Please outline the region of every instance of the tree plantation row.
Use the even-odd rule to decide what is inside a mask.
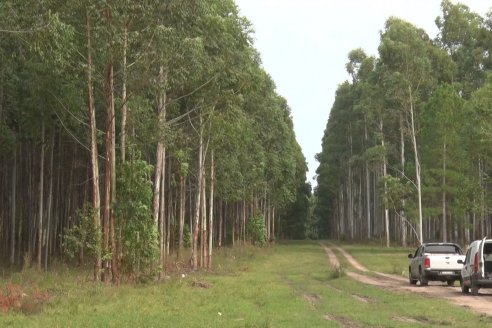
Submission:
[[[423,30],[397,18],[389,18],[381,34],[378,57],[369,57],[360,49],[350,51],[346,68],[352,79],[339,86],[322,142],[322,152],[316,156],[320,164],[317,171],[316,214],[330,236],[354,240],[378,238],[405,246],[409,243],[429,241],[460,241],[464,243],[492,234],[491,206],[492,194],[492,77],[492,12],[484,17],[470,11],[468,7],[445,0],[441,2],[442,15],[435,20],[440,33],[432,40]]]
[[[0,4],[0,190],[0,258],[14,266],[35,264],[46,270],[55,259],[94,264],[94,280],[117,281],[123,276],[147,276],[162,271],[170,258],[177,258],[195,269],[212,266],[213,250],[220,246],[249,242],[262,244],[277,237],[305,237],[310,187],[305,181],[307,166],[294,134],[288,104],[276,93],[274,83],[261,67],[259,56],[253,45],[251,25],[239,12],[233,0],[148,0],[142,1],[2,0]]]

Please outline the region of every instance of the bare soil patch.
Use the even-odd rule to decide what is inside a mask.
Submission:
[[[320,299],[320,297],[318,295],[314,294],[304,294],[303,297],[309,304],[313,306],[317,305]]]
[[[345,317],[341,316],[324,315],[324,319],[328,321],[332,321],[336,322],[342,326],[342,327],[349,328],[360,328],[364,327],[362,326],[356,322],[349,319]]]

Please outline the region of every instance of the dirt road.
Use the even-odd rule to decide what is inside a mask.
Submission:
[[[332,244],[320,243],[328,257],[331,265],[338,268],[340,264],[337,257],[333,251],[335,249],[346,258],[352,267],[350,270],[345,270],[345,273],[351,278],[366,284],[377,286],[385,289],[397,292],[407,292],[416,293],[430,297],[441,298],[446,300],[454,304],[468,308],[478,313],[492,316],[492,290],[488,289],[481,289],[478,296],[474,296],[462,294],[461,289],[457,283],[457,287],[449,287],[446,283],[436,282],[429,282],[429,286],[410,285],[408,279],[401,276],[383,273],[369,270],[358,262],[348,253],[342,248]],[[371,277],[365,274],[370,272],[374,274]]]

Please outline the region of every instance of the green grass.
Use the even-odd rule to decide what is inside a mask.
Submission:
[[[390,248],[375,246],[370,246],[358,244],[344,244],[343,248],[348,252],[360,263],[372,271],[401,275],[407,278],[408,274],[408,265],[409,263],[408,254],[416,252],[414,248],[391,247]]]
[[[326,255],[317,242],[293,242],[264,249],[243,248],[235,250],[224,250],[214,258],[216,269],[208,273],[193,273],[183,278],[179,274],[162,282],[142,285],[123,285],[115,287],[88,282],[91,273],[59,268],[54,272],[42,275],[34,271],[18,274],[0,281],[0,288],[9,282],[49,290],[53,296],[51,302],[43,307],[40,313],[27,315],[18,312],[0,313],[0,327],[417,327],[437,327],[444,326],[467,327],[486,327],[492,325],[492,320],[436,299],[431,299],[409,294],[396,294],[356,282],[347,276],[337,277],[330,266]],[[346,247],[358,260],[364,253],[364,247],[355,245]]]

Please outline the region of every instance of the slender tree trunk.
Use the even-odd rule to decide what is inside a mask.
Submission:
[[[40,165],[40,173],[39,187],[38,222],[38,238],[37,261],[37,266],[40,271],[42,268],[42,257],[43,235],[43,216],[44,212],[43,208],[44,180],[44,164],[45,142],[45,126],[43,121],[42,126],[41,146]]]
[[[214,150],[211,151],[210,184],[209,209],[209,221],[208,228],[209,226],[208,255],[208,269],[212,268],[212,258],[213,238],[213,234],[214,212],[214,183],[215,179],[214,172]]]
[[[371,238],[371,222],[370,199],[370,179],[369,164],[367,159],[364,163],[365,172],[366,194],[366,211],[367,233],[367,237],[369,241]],[[366,145],[366,147],[368,147],[369,139],[368,135],[367,122],[367,117],[368,116],[364,115],[364,138]]]
[[[101,253],[101,240],[99,234],[101,230],[100,203],[98,154],[97,141],[97,131],[95,109],[95,104],[93,92],[92,75],[93,66],[92,61],[91,36],[90,16],[88,10],[86,13],[86,27],[87,49],[87,80],[88,102],[88,108],[90,124],[91,146],[91,157],[92,189],[92,206],[94,210],[93,224],[96,232],[97,244],[95,257],[93,277],[95,281],[100,281],[100,272],[102,264]]]
[[[227,217],[230,217],[230,207],[227,202],[226,203],[223,207],[222,211],[221,212],[221,219],[223,222],[223,244],[225,245],[227,241]]]
[[[386,180],[387,172],[387,161],[386,154],[384,137],[383,130],[383,121],[381,117],[380,119],[379,125],[381,136],[381,145],[383,149],[383,164],[382,164],[384,184],[384,196],[386,200],[387,198],[387,184]],[[389,217],[389,211],[385,200],[384,205],[384,222],[386,238],[386,247],[390,247],[390,240]]]
[[[194,218],[193,229],[193,241],[192,258],[192,262],[193,270],[197,270],[198,266],[198,245],[199,225],[201,206],[201,194],[203,179],[203,124],[201,114],[200,116],[200,125],[199,142],[198,165],[198,186],[196,194],[196,198]]]
[[[167,149],[163,148],[161,154],[161,158],[157,160],[162,163],[161,176],[161,191],[159,195],[160,204],[159,207],[159,238],[160,260],[160,264],[162,272],[164,271],[165,267],[165,260],[166,254],[165,245],[166,237],[165,224],[166,220],[165,201],[165,181],[166,167],[165,169],[166,163],[166,150]]]
[[[415,166],[416,179],[418,198],[418,204],[419,226],[419,242],[423,244],[423,231],[422,229],[423,225],[422,202],[421,177],[421,171],[417,144],[415,127],[414,116],[414,112],[412,91],[409,85],[410,106],[411,124],[411,138],[414,152]]]
[[[179,230],[178,251],[178,259],[181,259],[183,250],[183,238],[184,228],[185,206],[185,201],[184,182],[184,178],[180,173],[180,181],[179,185],[180,193],[180,197],[179,218]]]
[[[156,161],[156,165],[154,179],[153,211],[153,214],[155,225],[158,226],[159,214],[159,202],[161,190],[161,185],[160,180],[162,176],[162,170],[164,165],[163,161],[164,145],[162,141],[159,141],[157,147]],[[166,97],[165,86],[167,79],[167,73],[162,65],[159,72],[159,80],[160,88],[158,102],[158,107],[157,109],[158,113],[159,127],[163,128],[165,123],[166,117]]]
[[[123,58],[122,68],[123,72],[122,91],[121,95],[123,104],[122,105],[122,110],[120,139],[121,161],[124,163],[126,160],[126,136],[127,114],[128,110],[127,103],[127,60],[128,38],[128,24],[126,24],[124,30]]]
[[[160,234],[159,242],[160,256],[160,261],[163,268],[165,259],[164,232],[164,223],[165,217],[161,216],[161,223],[159,226],[159,214],[160,212],[164,213],[164,209],[160,209],[161,200],[165,200],[164,190],[165,182],[160,180],[165,180],[165,147],[163,141],[159,140],[157,145],[156,156],[156,162],[154,178],[153,210],[154,223]],[[157,111],[158,116],[159,128],[164,128],[166,117],[166,95],[167,73],[163,66],[160,66],[158,79],[159,81],[159,89]]]
[[[231,218],[231,227],[232,245],[234,248],[235,242],[235,205],[232,205],[232,210],[231,208],[232,213]]]
[[[106,138],[105,143],[106,147],[105,178],[104,185],[105,183],[104,216],[104,248],[106,254],[113,253],[111,261],[107,260],[105,266],[104,281],[109,281],[110,275],[110,268],[113,275],[112,280],[117,279],[116,273],[114,247],[114,220],[112,208],[112,205],[115,199],[115,192],[116,190],[114,182],[115,178],[115,128],[114,93],[113,95],[114,87],[113,64],[111,54],[107,66],[106,86],[107,124]],[[108,14],[110,20],[111,14],[109,11]]]
[[[201,231],[200,242],[201,240],[201,268],[207,268],[208,266],[208,238],[207,234],[208,230],[207,223],[207,218],[206,205],[207,207],[206,198],[206,186],[205,167],[204,169],[202,188],[201,193],[202,191],[201,210],[202,214]]]
[[[16,190],[17,182],[17,150],[14,150],[14,156],[12,170],[12,177],[11,200],[11,224],[10,229],[11,227],[10,246],[10,263],[11,265],[15,264],[15,236],[16,214],[17,203],[16,199],[17,189]],[[0,102],[2,100],[0,97]],[[19,251],[20,253],[20,248]]]
[[[242,225],[243,241],[243,245],[247,244],[246,243],[246,201],[247,200],[243,199],[242,208]]]
[[[275,241],[275,207],[272,207],[272,236]]]
[[[447,218],[446,207],[447,209],[446,202],[446,144],[444,144],[443,147],[443,167],[442,188],[442,238],[443,242],[447,242]]]
[[[218,241],[218,247],[220,250],[222,246],[223,230],[224,226],[223,215],[224,209],[223,207],[222,198],[219,198],[219,222]]]
[[[348,223],[350,241],[354,239],[354,232],[353,234],[354,226],[354,221],[353,190],[353,172],[352,167],[351,160],[347,161],[348,169],[347,193],[348,209],[347,207],[348,216]],[[353,146],[352,127],[350,122],[349,127],[349,135],[350,155],[350,159],[352,158],[353,154]]]
[[[173,198],[172,177],[172,172],[171,161],[169,161],[168,175],[168,213],[166,222],[166,226],[164,228],[165,232],[164,233],[165,238],[164,239],[165,244],[164,247],[165,256],[167,257],[169,255],[170,245],[170,241],[172,236],[171,232],[171,223],[175,224],[174,219],[176,210],[175,210]]]
[[[485,212],[485,195],[484,176],[484,172],[485,172],[484,168],[482,164],[482,160],[481,157],[478,161],[478,169],[480,190],[480,216],[479,218],[478,227],[476,227],[476,230],[479,230],[479,236],[482,237],[486,234],[484,234],[485,228],[484,229]],[[474,227],[475,229],[475,224]]]
[[[404,128],[404,123],[403,116],[400,112],[400,156],[401,172],[400,176],[403,180],[405,177],[405,151]],[[400,211],[401,230],[402,244],[403,247],[407,247],[407,227],[405,209],[406,203],[405,199],[402,199],[402,208]]]
[[[50,171],[49,190],[47,206],[47,217],[46,240],[45,252],[44,265],[44,269],[46,272],[48,268],[48,264],[50,237],[51,237],[50,233],[51,225],[52,208],[53,198],[53,186],[54,172],[53,174],[54,166],[53,160],[54,155],[55,135],[55,131],[52,132],[50,147]]]

